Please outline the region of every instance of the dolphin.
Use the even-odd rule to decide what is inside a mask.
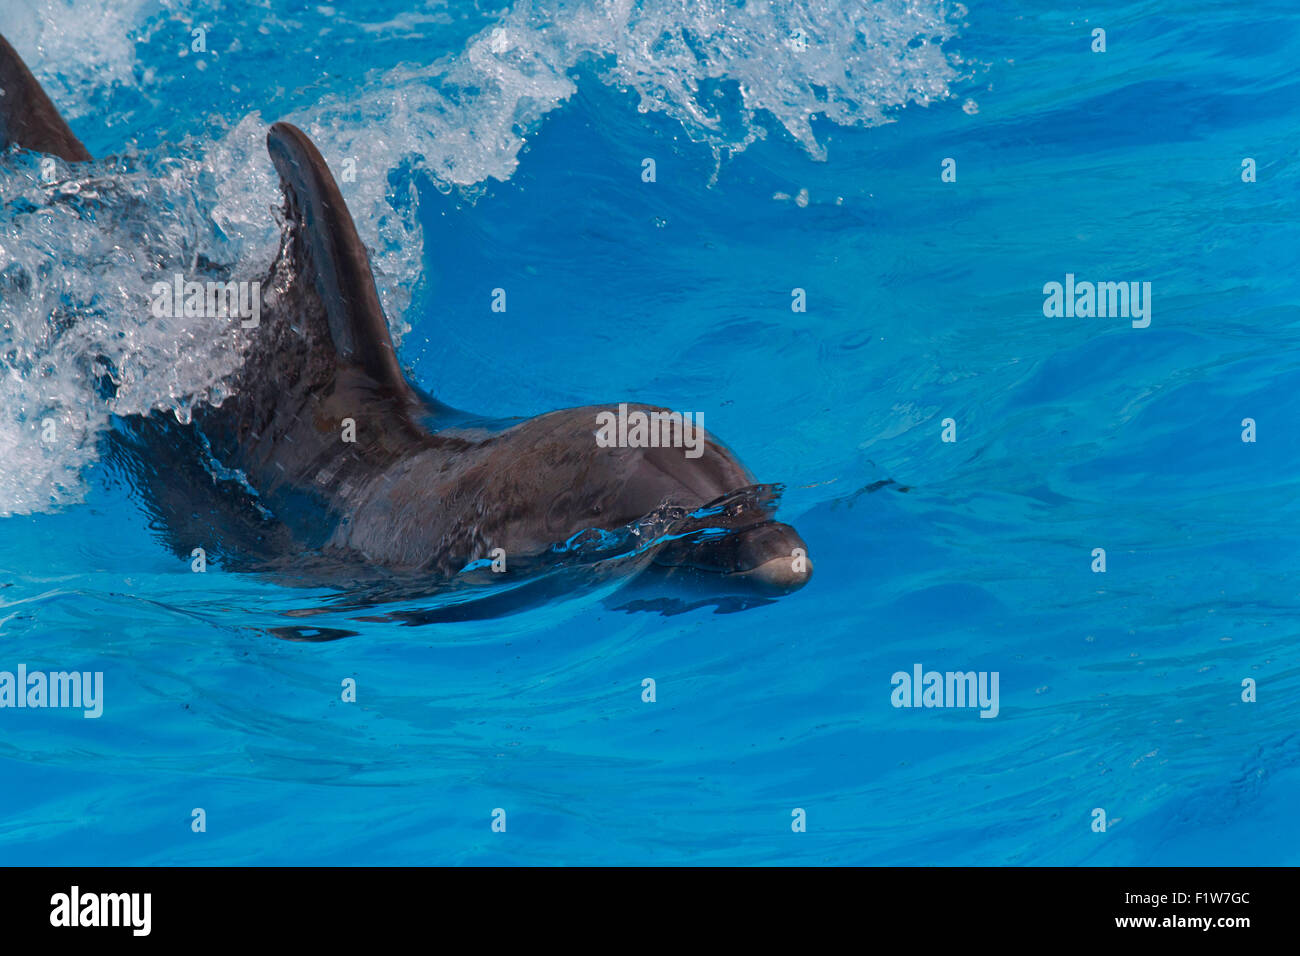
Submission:
[[[674,418],[682,442],[651,446],[597,440],[601,424],[616,415],[672,416],[664,407],[624,402],[558,410],[528,418],[489,420],[445,405],[407,379],[396,354],[364,246],[329,167],[309,137],[294,125],[279,121],[268,129],[267,146],[284,198],[280,250],[261,283],[259,321],[238,333],[244,358],[221,404],[199,405],[185,424],[161,412],[118,419],[108,455],[128,472],[175,553],[188,556],[200,547],[230,568],[283,574],[297,583],[350,586],[399,580],[414,593],[533,579],[563,570],[593,581],[658,575],[692,586],[767,596],[790,593],[807,584],[813,570],[807,547],[794,528],[774,518],[780,486],[761,484],[725,446],[702,428]],[[24,148],[83,163],[91,158],[12,47],[0,36],[0,149]],[[523,588],[519,605],[536,595]]]

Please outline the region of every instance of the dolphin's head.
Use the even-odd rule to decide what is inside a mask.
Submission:
[[[716,589],[764,594],[782,594],[801,589],[811,577],[812,563],[805,543],[793,526],[775,520],[774,514],[779,488],[760,484],[726,447],[699,429],[699,440],[690,450],[679,447],[627,449],[623,482],[616,511],[644,516],[668,505],[686,513],[674,521],[670,539],[658,547],[654,557],[654,569],[677,580]]]

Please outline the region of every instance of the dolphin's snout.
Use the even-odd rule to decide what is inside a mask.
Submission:
[[[769,522],[742,533],[735,574],[764,590],[779,593],[788,593],[802,588],[811,577],[813,566],[805,543],[792,526],[778,522]]]
[[[801,569],[796,566],[798,559],[780,557],[771,559],[756,568],[742,574],[760,588],[777,593],[790,593],[803,587],[811,577],[813,566],[811,561],[804,556]]]

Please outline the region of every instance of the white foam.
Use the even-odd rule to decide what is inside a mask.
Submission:
[[[205,260],[244,278],[259,278],[276,249],[276,227],[271,219],[259,230],[221,232],[211,212],[221,208],[204,156],[181,150],[169,156],[126,156],[76,170],[57,162],[52,182],[43,181],[40,157],[28,153],[9,157],[0,171],[0,187],[6,198],[6,231],[0,243],[0,409],[0,513],[38,511],[78,499],[84,489],[80,471],[94,459],[96,437],[108,424],[110,413],[128,415],[168,408],[184,419],[195,402],[220,398],[222,383],[242,362],[235,322],[194,317],[157,317],[151,310],[153,282],[176,273],[199,277]],[[107,373],[116,385],[112,399],[101,397],[95,385]]]
[[[74,119],[91,113],[104,104],[114,87],[132,83],[135,64],[135,42],[130,34],[147,10],[147,0],[113,0],[107,3],[91,3],[84,0],[36,0],[32,2],[6,2],[0,6],[0,31],[19,53],[66,118]]]

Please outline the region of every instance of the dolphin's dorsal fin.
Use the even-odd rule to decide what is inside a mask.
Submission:
[[[282,181],[287,218],[296,232],[293,252],[296,280],[310,285],[319,299],[326,318],[332,343],[339,357],[365,371],[373,380],[402,394],[411,392],[398,362],[374,282],[367,254],[335,181],[319,151],[303,131],[288,123],[276,122],[267,134],[268,150]]]
[[[0,34],[0,150],[15,145],[34,151],[54,155],[70,162],[89,161],[92,157],[81,142],[77,139],[23,61],[4,37]]]

